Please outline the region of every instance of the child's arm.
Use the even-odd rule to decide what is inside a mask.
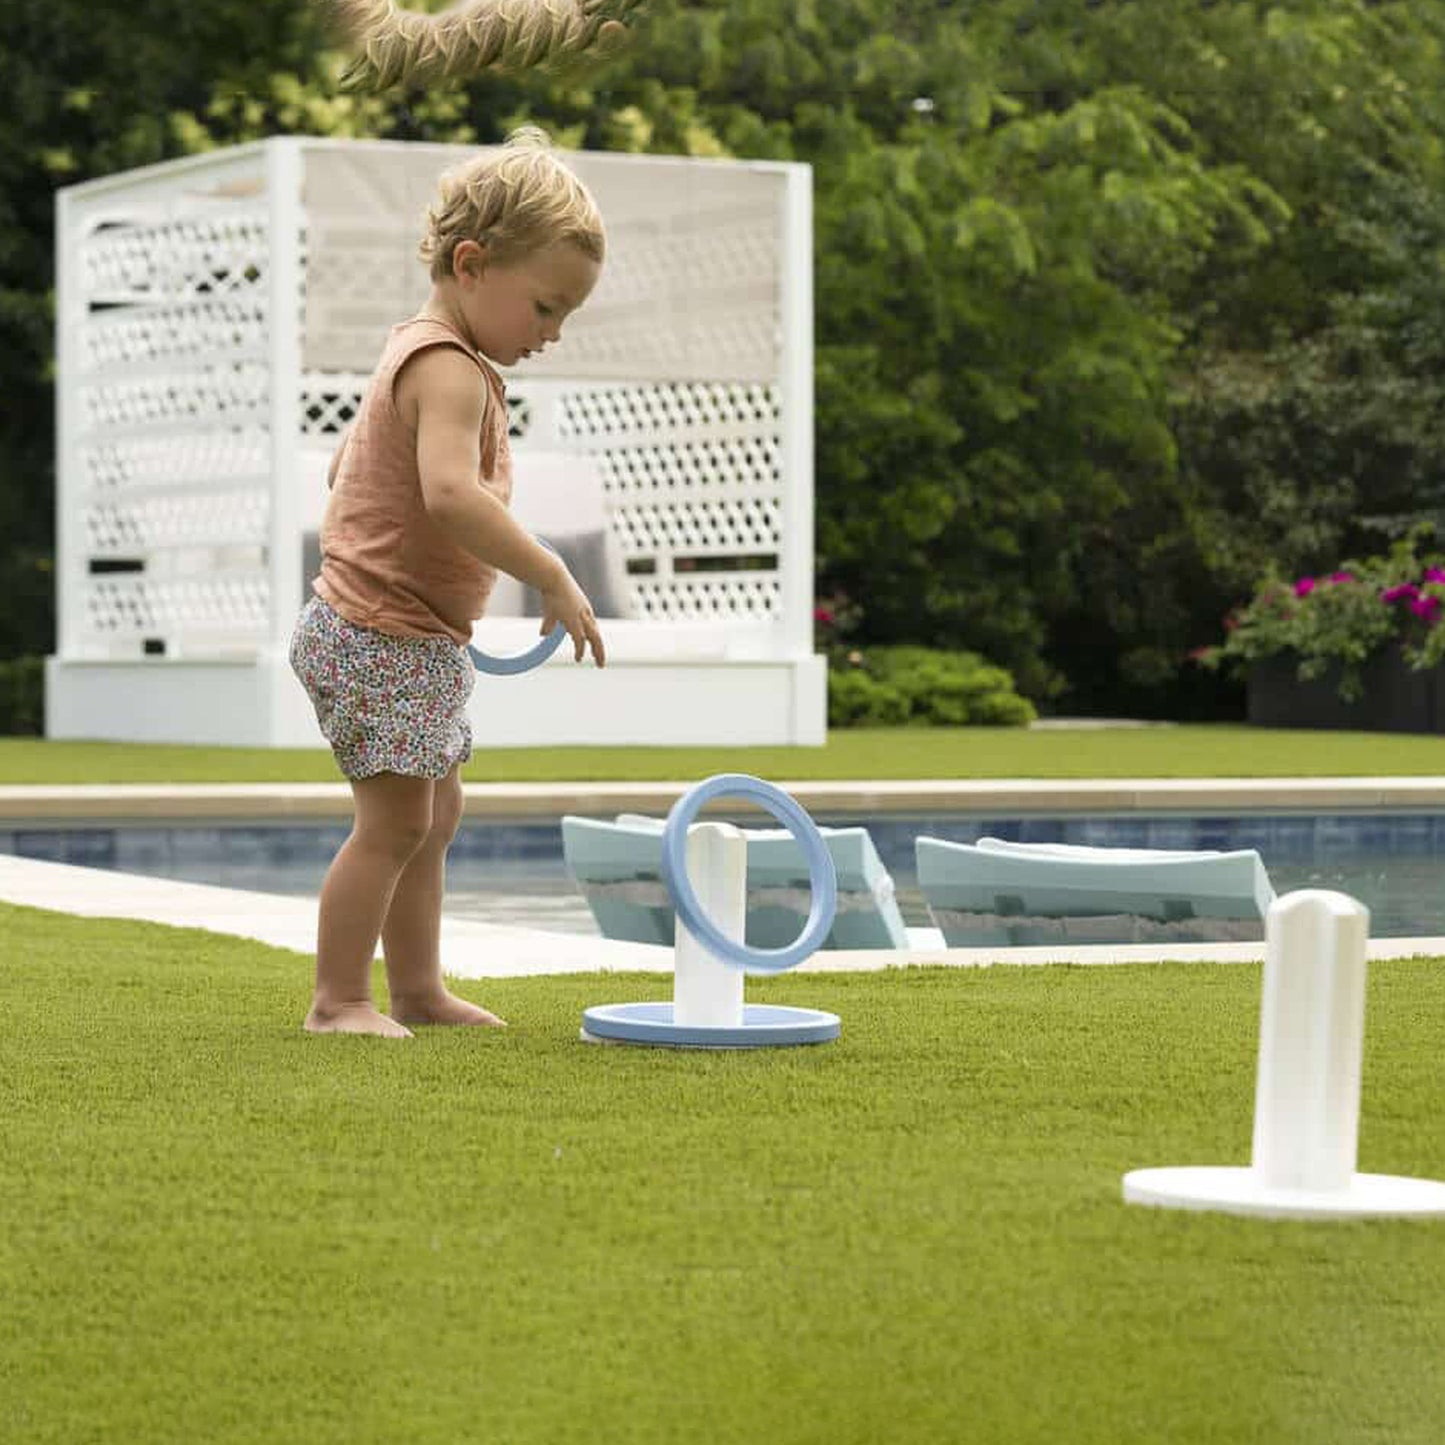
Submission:
[[[477,484],[480,467],[480,423],[491,400],[486,381],[476,367],[449,346],[426,349],[409,362],[398,379],[396,399],[405,412],[414,397],[417,417],[417,458],[423,499],[428,515],[467,551],[539,590],[542,596],[544,634],[560,620],[572,637],[580,661],[589,645],[599,666],[605,663],[605,649],[590,603],[559,558],[535,541],[498,499]]]

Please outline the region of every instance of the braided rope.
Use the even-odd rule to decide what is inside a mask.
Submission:
[[[600,58],[615,52],[627,36],[625,17],[640,0],[463,0],[438,16],[399,8],[395,0],[328,0],[333,18],[348,42],[359,51],[341,78],[344,88],[382,90],[397,84],[420,85],[465,78],[486,69],[524,70],[590,53]]]

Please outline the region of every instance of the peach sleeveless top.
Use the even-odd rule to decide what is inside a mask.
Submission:
[[[416,456],[416,428],[403,417],[395,401],[395,380],[405,362],[425,348],[450,345],[466,355],[480,368],[488,384],[488,404],[481,420],[481,468],[478,484],[509,505],[513,489],[505,390],[499,374],[449,325],[433,318],[417,317],[393,327],[344,446],[321,531],[322,566],[312,589],[348,622],[380,632],[406,636],[448,635],[460,646],[465,645],[495,583],[496,571],[453,542],[430,517],[424,505]]]

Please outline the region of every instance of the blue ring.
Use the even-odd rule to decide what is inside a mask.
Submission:
[[[529,649],[517,654],[503,655],[487,654],[468,644],[467,650],[478,671],[485,674],[499,676],[512,676],[526,672],[544,663],[558,648],[568,635],[564,624],[558,623],[550,633]],[[556,548],[540,537],[535,537],[538,544],[557,555]]]
[[[550,633],[531,648],[521,653],[500,656],[484,653],[469,644],[467,649],[478,671],[485,674],[499,676],[511,676],[526,672],[542,664],[553,654],[568,636],[565,626],[559,622]]]
[[[773,973],[793,968],[821,946],[832,925],[837,904],[837,881],[835,864],[809,814],[789,794],[762,780],[745,774],[719,774],[695,786],[674,804],[668,815],[662,838],[662,871],[679,923],[721,961],[731,967]],[[808,864],[812,897],[809,916],[798,938],[785,948],[756,950],[723,934],[703,912],[687,871],[685,853],[688,829],[702,806],[718,796],[743,797],[761,805],[789,830],[804,852]]]

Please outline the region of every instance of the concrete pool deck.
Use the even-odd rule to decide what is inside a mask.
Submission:
[[[991,815],[1149,812],[1445,811],[1445,777],[1399,778],[1024,780],[801,782],[781,784],[812,812],[854,814],[986,813]],[[315,899],[257,893],[0,855],[0,901],[85,916],[131,919],[241,936],[310,956],[315,946]],[[0,822],[46,826],[127,821],[295,822],[336,820],[350,815],[350,793],[345,784],[136,785],[0,786]],[[670,972],[672,949],[446,917],[443,930],[443,965],[450,976],[463,979],[631,970]],[[913,965],[1112,964],[1165,961],[1256,962],[1263,958],[1263,943],[1014,948],[821,951],[801,966],[803,972],[856,971]],[[467,817],[516,820],[575,813],[664,812],[691,783],[467,784]],[[1372,959],[1445,956],[1445,938],[1383,938],[1369,943]]]

